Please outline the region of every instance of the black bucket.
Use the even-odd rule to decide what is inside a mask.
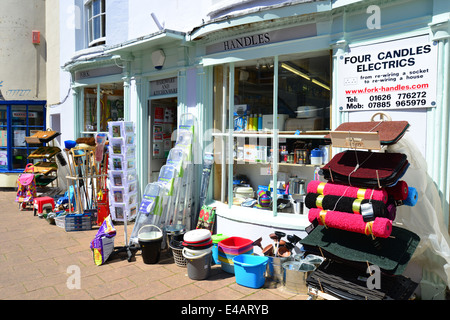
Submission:
[[[138,242],[141,248],[142,256],[143,260],[145,264],[155,264],[159,262],[161,250],[161,245],[163,238],[163,233],[159,227],[152,225],[145,225],[139,230],[138,235]],[[148,227],[153,227],[159,230],[157,231],[150,231],[141,233],[142,229],[147,228]]]

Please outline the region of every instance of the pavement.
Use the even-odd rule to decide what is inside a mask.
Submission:
[[[266,279],[265,285],[258,290],[242,286],[236,283],[235,275],[224,272],[219,265],[212,265],[210,276],[204,280],[193,280],[189,278],[186,267],[181,267],[175,264],[173,256],[168,251],[163,251],[158,264],[145,264],[139,250],[132,261],[118,257],[98,267],[94,262],[90,244],[97,232],[97,227],[87,231],[66,232],[63,228],[50,224],[44,219],[34,216],[31,208],[21,211],[15,200],[16,192],[0,191],[0,300],[190,300],[228,300],[232,301],[259,300],[263,301],[274,300],[307,300],[308,295],[289,293],[283,285]],[[123,224],[115,224],[117,232],[114,245],[123,246],[125,241]],[[129,224],[127,230],[130,235],[133,226]]]

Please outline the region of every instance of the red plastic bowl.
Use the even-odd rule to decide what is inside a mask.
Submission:
[[[248,251],[249,249],[253,247],[253,241],[249,239],[238,237],[230,237],[228,238],[223,240],[218,243],[219,248],[221,248],[223,252],[229,254],[234,255],[238,255]]]

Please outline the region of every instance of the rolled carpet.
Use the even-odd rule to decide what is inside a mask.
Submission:
[[[380,201],[387,203],[388,198],[388,194],[384,188],[380,189],[369,189],[354,187],[347,185],[328,182],[322,182],[318,180],[313,180],[308,183],[307,188],[307,193],[316,193],[326,195],[331,195],[344,196],[352,198],[365,199],[370,199]]]
[[[374,217],[383,217],[387,218],[389,213],[388,213],[386,204],[381,201],[365,199],[361,199],[332,195],[322,195],[315,193],[307,193],[305,197],[305,206],[310,209],[313,208],[317,208],[325,210],[331,210],[349,213],[361,214],[361,205],[367,203],[371,203],[373,209],[373,213]]]
[[[317,220],[319,224],[332,228],[374,236],[375,237],[385,238],[389,237],[392,231],[392,221],[386,218],[377,217],[372,221],[366,223],[361,215],[350,214],[348,213],[336,211],[322,210],[317,208],[309,209],[308,218],[310,222]]]
[[[386,218],[390,219],[390,220],[394,221],[396,216],[396,205],[392,203],[388,203],[386,209],[388,214],[387,214]]]
[[[412,187],[408,187],[408,194],[407,198],[403,201],[403,204],[409,206],[414,206],[417,204],[418,198],[418,193],[416,188]]]
[[[405,181],[401,180],[394,184],[396,185],[390,187],[386,187],[386,192],[396,200],[403,200],[407,199],[409,190],[408,185]]]

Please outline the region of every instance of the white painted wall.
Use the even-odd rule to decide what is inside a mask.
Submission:
[[[48,77],[47,81],[51,98],[48,102],[47,114],[48,120],[52,118],[52,115],[60,116],[61,122],[61,132],[60,141],[63,148],[65,140],[74,140],[74,111],[73,92],[71,89],[71,79],[70,74],[62,69],[63,65],[69,61],[74,56],[76,48],[75,36],[76,32],[81,32],[82,26],[82,16],[80,7],[75,1],[47,0],[47,10],[49,18],[46,23],[47,23],[50,42],[49,49],[59,48],[58,53],[52,52],[51,57],[48,62],[52,71],[51,76]],[[57,73],[54,69],[57,68]]]
[[[0,89],[3,95],[6,100],[46,100],[46,72],[45,63],[46,59],[45,14],[45,0],[4,0],[1,2],[0,23]],[[32,30],[36,30],[40,31],[41,37],[40,36],[41,44],[32,44]]]

